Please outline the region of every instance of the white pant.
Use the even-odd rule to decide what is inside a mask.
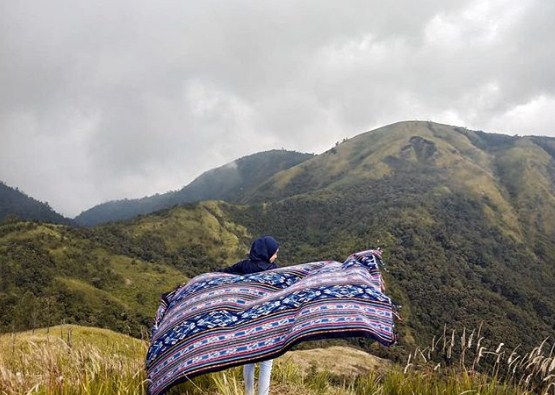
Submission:
[[[270,386],[271,378],[271,372],[273,360],[259,362],[260,368],[258,384],[258,395],[268,395]],[[245,384],[245,395],[254,395],[254,386],[255,364],[249,364],[245,365],[244,364],[243,373]]]

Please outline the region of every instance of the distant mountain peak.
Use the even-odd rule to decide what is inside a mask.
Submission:
[[[64,217],[53,210],[48,203],[41,202],[29,196],[17,188],[10,187],[0,180],[0,221],[11,217],[26,220],[30,220],[55,223],[68,224],[73,222],[69,219]]]

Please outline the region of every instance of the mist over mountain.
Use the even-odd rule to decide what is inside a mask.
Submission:
[[[244,257],[251,239],[261,234],[272,234],[281,243],[279,264],[288,265],[324,259],[344,260],[352,252],[379,246],[385,249],[387,291],[401,306],[402,321],[397,324],[401,335],[398,349],[378,351],[393,357],[410,346],[426,344],[446,326],[472,329],[481,326],[487,338],[510,345],[534,346],[547,337],[555,337],[555,232],[555,139],[546,137],[524,137],[493,134],[429,122],[396,123],[353,137],[320,155],[307,157],[278,171],[260,166],[245,166],[252,171],[250,184],[233,179],[233,166],[219,168],[200,177],[194,184],[204,194],[191,195],[195,200],[225,196],[241,204],[213,201],[181,205],[129,220],[82,229],[24,223],[6,223],[0,229],[0,308],[5,312],[0,327],[5,331],[14,326],[28,328],[53,318],[119,329],[131,321],[134,333],[147,325],[157,302],[155,294],[168,291],[174,283],[229,264]],[[45,297],[53,301],[50,315],[38,308]],[[358,344],[369,349],[372,345],[361,340]]]
[[[237,202],[251,190],[267,180],[276,173],[296,165],[314,156],[315,155],[283,150],[273,150],[250,155],[236,160],[223,166],[207,171],[180,190],[137,199],[128,199],[104,203],[83,212],[74,219],[77,223],[88,226],[115,221],[128,219],[180,204],[204,200],[217,199],[232,202]]]
[[[0,221],[19,218],[20,219],[65,224],[69,224],[73,221],[56,212],[46,203],[41,202],[27,195],[18,189],[9,186],[0,181]]]

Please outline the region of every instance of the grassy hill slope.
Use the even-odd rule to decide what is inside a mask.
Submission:
[[[173,208],[128,222],[87,229],[77,229],[60,225],[19,222],[0,225],[0,309],[4,312],[0,317],[0,332],[15,331],[65,322],[105,327],[138,336],[150,327],[161,294],[169,291],[192,276],[231,264],[244,257],[248,250],[251,236],[244,227],[230,221],[222,208],[225,204],[218,202],[204,202],[196,205]]]
[[[108,327],[126,333],[140,334],[148,324],[157,307],[160,294],[186,280],[186,276],[168,265],[148,263],[142,260],[112,253],[80,230],[59,225],[18,222],[0,226],[0,307],[3,313],[0,317],[0,330],[4,332],[69,322]]]

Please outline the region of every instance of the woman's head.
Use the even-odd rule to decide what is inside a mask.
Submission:
[[[264,236],[255,240],[253,243],[249,254],[249,258],[254,261],[258,261],[273,262],[277,257],[277,253],[279,249],[279,246],[277,242],[273,237],[269,236]]]

